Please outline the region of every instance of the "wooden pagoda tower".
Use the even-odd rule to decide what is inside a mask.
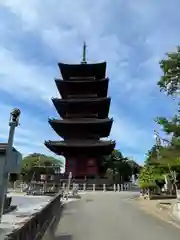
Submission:
[[[73,178],[82,178],[86,177],[93,178],[101,175],[100,168],[102,156],[111,154],[115,146],[115,141],[106,140],[101,140],[101,138],[108,137],[110,133],[113,121],[113,119],[108,118],[109,109],[111,100],[107,95],[109,79],[105,77],[106,71],[106,62],[91,64],[86,63],[86,46],[84,43],[83,52],[83,59],[81,63],[76,65],[72,64],[68,64],[58,63],[59,68],[63,79],[55,79],[56,85],[61,96],[61,98],[52,98],[52,101],[61,119],[49,119],[49,123],[54,130],[63,140],[59,141],[45,141],[45,144],[50,150],[59,155],[63,155],[66,159],[65,173],[72,172]]]

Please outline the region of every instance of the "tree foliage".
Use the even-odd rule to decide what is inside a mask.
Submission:
[[[133,173],[134,175],[138,174],[140,170],[140,167],[136,162],[125,157],[123,155],[119,150],[114,150],[111,155],[107,156],[104,157],[103,160],[102,164],[106,172],[106,175],[114,180],[123,181],[129,181]]]
[[[160,66],[163,72],[163,76],[161,78],[158,82],[158,86],[160,87],[160,90],[166,92],[168,96],[169,95],[177,96],[179,94],[180,84],[180,47],[178,46],[176,52],[169,53],[165,54],[167,55],[167,58],[162,60],[160,63]]]
[[[170,136],[170,140],[166,140],[161,141],[161,146],[154,145],[148,152],[146,156],[145,162],[145,166],[140,174],[140,186],[147,186],[147,185],[151,186],[157,183],[157,179],[163,177],[165,173],[169,178],[173,178],[173,171],[177,172],[177,176],[180,176],[180,120],[179,109],[174,116],[170,119],[163,117],[157,117],[156,121],[161,127],[163,129],[164,133]],[[177,47],[177,51],[172,53],[167,53],[167,58],[162,60],[160,63],[160,67],[163,72],[161,79],[157,83],[160,89],[160,91],[164,91],[167,95],[172,97],[178,101],[178,108],[180,104],[179,100],[180,80],[180,47]]]
[[[163,169],[159,168],[155,167],[157,166],[149,165],[151,166],[145,166],[142,170],[141,168],[139,179],[139,184],[142,189],[147,188],[156,188],[162,181],[164,185],[164,175]]]
[[[54,170],[53,166],[56,167],[54,166],[61,168],[62,166],[62,162],[59,160],[53,157],[38,153],[33,153],[23,158],[22,162],[21,163],[21,175],[24,181],[31,181],[32,178],[34,173],[43,174],[53,174],[55,170]]]

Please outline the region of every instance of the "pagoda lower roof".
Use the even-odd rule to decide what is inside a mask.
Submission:
[[[97,116],[97,118],[107,118],[108,116],[111,99],[110,97],[106,98],[106,97],[102,98],[73,99],[68,99],[52,98],[52,101],[57,111],[62,118],[67,118],[71,116],[86,116]]]
[[[103,63],[84,64],[70,64],[58,63],[59,68],[63,79],[65,80],[72,79],[78,77],[82,78],[83,77],[93,77],[96,79],[101,79],[105,77],[106,71],[106,62],[101,62]]]
[[[55,153],[59,155],[65,155],[63,156],[74,154],[74,155],[78,154],[97,155],[107,155],[111,154],[115,147],[115,141],[111,141],[91,140],[85,140],[87,141],[79,140],[67,140],[65,141],[45,141],[45,146],[50,150]]]
[[[70,138],[74,138],[81,137],[86,138],[91,138],[96,137],[94,138],[108,137],[110,133],[113,121],[113,119],[105,118],[107,119],[96,119],[98,118],[92,119],[94,118],[85,119],[81,118],[83,119],[65,119],[61,120],[57,119],[49,119],[49,122],[51,126],[58,135],[65,139]]]
[[[59,92],[62,98],[84,98],[88,97],[89,99],[89,95],[96,95],[96,97],[106,97],[107,95],[109,80],[108,78],[101,78],[103,79],[92,81],[93,80],[77,81],[79,80],[73,81],[65,81],[61,79],[55,79],[55,82]]]

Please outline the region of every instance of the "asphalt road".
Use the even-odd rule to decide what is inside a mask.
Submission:
[[[55,234],[55,240],[141,240],[139,239],[148,240],[180,240],[180,229],[141,210],[129,199],[134,195],[134,193],[126,192],[120,193],[90,193],[83,195],[81,200],[74,202],[67,203],[63,212]]]

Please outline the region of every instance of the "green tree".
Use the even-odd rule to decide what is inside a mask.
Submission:
[[[169,53],[165,54],[167,55],[167,58],[162,60],[160,63],[160,66],[163,72],[163,76],[161,78],[158,82],[158,86],[159,86],[161,91],[163,91],[167,93],[167,95],[176,96],[179,94],[180,84],[180,47],[178,46],[176,52]]]
[[[105,170],[106,174],[106,176],[108,176],[114,180],[114,181],[118,179],[118,181],[129,181],[133,173],[134,174],[138,174],[140,169],[139,165],[133,161],[123,156],[123,154],[117,149],[113,151],[112,154],[103,158],[102,164]]]
[[[151,190],[158,187],[162,187],[161,181],[164,185],[164,172],[162,168],[157,168],[156,166],[150,165],[149,166],[145,166],[145,167],[141,169],[139,177],[139,185],[141,189],[147,189]]]
[[[163,72],[163,74],[161,78],[158,82],[158,86],[160,87],[160,91],[164,91],[166,94],[171,96],[178,101],[178,109],[180,105],[179,99],[180,81],[180,47],[178,46],[176,52],[168,53],[166,54],[167,58],[162,60],[160,63],[160,66]],[[157,117],[156,121],[163,129],[165,133],[171,135],[172,137],[171,144],[175,146],[176,148],[180,149],[180,117],[179,112],[180,114],[180,108],[172,119],[168,119],[164,117]]]
[[[158,150],[156,145],[153,145],[151,149],[147,152],[145,162],[146,165],[151,165],[156,163],[157,161],[157,155],[158,157],[157,152]]]
[[[180,152],[180,120],[179,109],[176,114],[170,119],[163,117],[159,117],[155,120],[162,128],[165,133],[171,137],[170,141],[166,141],[166,146],[158,146],[158,147],[154,145],[148,152],[146,156],[145,165],[140,174],[140,187],[154,186],[158,184],[156,183],[163,180],[160,178],[164,178],[164,174],[168,175],[171,179],[173,171],[180,172],[180,162],[179,158]],[[172,97],[178,101],[178,108],[180,104],[179,101],[180,79],[180,47],[177,47],[177,51],[170,53],[165,54],[167,57],[160,62],[160,67],[163,73],[161,78],[157,84],[161,90],[159,91],[164,91],[167,95]]]
[[[33,176],[33,174],[43,174],[52,173],[53,175],[54,171],[53,166],[56,166],[60,168],[62,166],[62,162],[59,160],[53,157],[38,153],[33,153],[23,158],[22,162],[21,163],[21,177],[22,177],[24,181],[31,181]]]
[[[171,137],[170,141],[168,141],[168,146],[162,148],[160,152],[161,158],[161,162],[164,166],[166,165],[169,169],[169,165],[170,167],[178,169],[178,165],[179,163],[178,159],[180,154],[180,116],[179,114],[180,110],[178,110],[176,114],[170,119],[168,119],[164,117],[157,117],[156,121],[162,128],[165,133]],[[167,53],[167,58],[162,60],[160,63],[160,66],[163,72],[163,74],[161,78],[158,82],[158,87],[159,85],[161,91],[164,91],[167,95],[171,96],[178,101],[178,108],[180,105],[179,99],[180,81],[180,47],[178,46],[176,51],[171,53]]]
[[[132,173],[133,175],[134,173],[136,180],[138,176],[142,167],[143,166],[141,166],[134,161],[135,160],[127,159],[127,161],[131,168]]]

